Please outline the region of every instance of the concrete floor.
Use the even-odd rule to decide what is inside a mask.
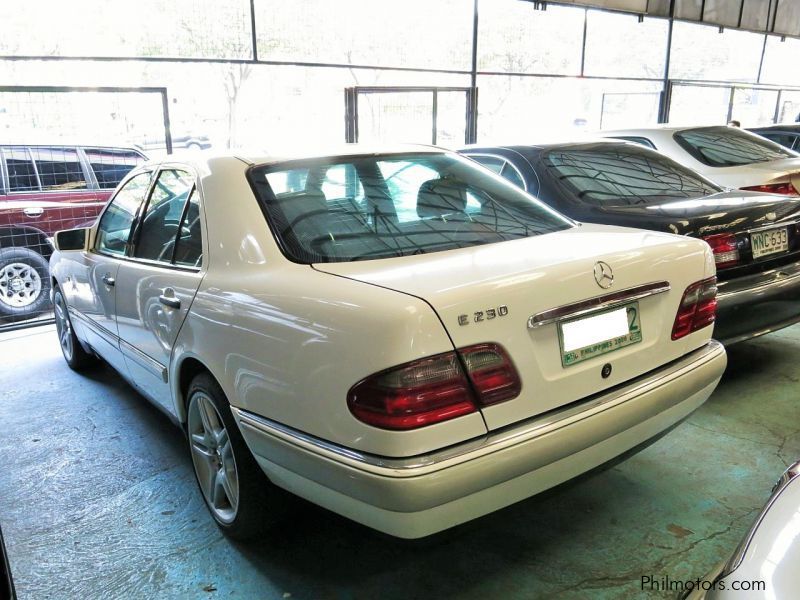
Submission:
[[[731,551],[750,524],[785,466],[800,456],[799,387],[800,326],[730,348],[728,372],[712,398],[686,422],[656,444],[614,468],[594,474],[427,540],[407,542],[391,539],[301,501],[291,519],[260,544],[241,546],[222,537],[203,506],[182,436],[167,419],[105,367],[83,377],[68,370],[61,356],[52,327],[0,335],[0,520],[20,598],[345,598],[492,597],[625,598],[675,596],[641,592],[640,577],[687,579],[702,574]]]

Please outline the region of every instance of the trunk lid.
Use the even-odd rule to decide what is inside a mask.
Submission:
[[[520,375],[523,390],[519,397],[481,410],[490,430],[561,407],[622,383],[676,359],[706,342],[711,336],[711,326],[674,342],[670,336],[682,293],[691,284],[714,274],[713,263],[708,245],[698,240],[655,232],[586,224],[566,231],[502,243],[401,258],[356,262],[315,264],[315,269],[420,297],[436,311],[456,348],[487,342],[499,343],[506,349]],[[642,341],[568,366],[563,366],[558,323],[550,323],[530,329],[527,320],[538,313],[642,285],[667,281],[670,290],[638,300]],[[595,280],[594,269],[599,260],[613,268],[613,285],[603,290]],[[612,364],[612,373],[604,378],[600,372],[606,363]]]

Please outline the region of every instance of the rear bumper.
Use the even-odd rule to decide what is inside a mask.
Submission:
[[[800,322],[800,262],[757,274],[719,283],[717,319],[714,332],[714,337],[727,345],[769,333],[791,325]]]
[[[439,452],[404,459],[386,458],[356,452],[306,435],[249,412],[232,409],[246,441],[261,466],[274,483],[320,505],[383,532],[403,538],[423,537],[488,513],[538,493],[592,469],[660,434],[699,407],[714,390],[726,366],[726,354],[720,343],[714,341],[672,363],[617,388],[572,405]]]

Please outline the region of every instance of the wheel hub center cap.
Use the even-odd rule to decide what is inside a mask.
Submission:
[[[16,293],[21,291],[25,288],[25,284],[23,280],[18,277],[13,277],[10,282],[10,289]]]

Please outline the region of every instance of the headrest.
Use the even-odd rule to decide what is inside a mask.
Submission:
[[[427,218],[440,217],[452,214],[464,214],[467,202],[467,183],[456,180],[438,178],[426,181],[420,186],[417,198],[417,213],[420,218]]]

